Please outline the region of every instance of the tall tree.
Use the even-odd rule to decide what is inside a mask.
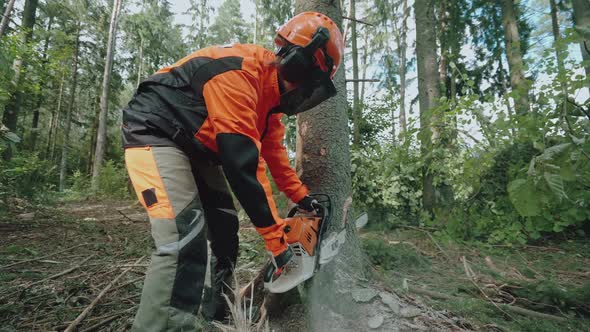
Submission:
[[[220,44],[225,44],[237,42],[240,42],[244,43],[249,41],[249,35],[247,32],[247,25],[242,16],[240,1],[236,0],[225,0],[219,8],[218,13],[213,24],[210,27],[211,38],[213,43]]]
[[[4,34],[10,20],[10,19],[15,2],[15,0],[9,0],[9,1],[5,9],[4,8],[4,6],[0,6],[0,8],[1,8],[4,9],[2,19],[0,21],[0,36],[1,38]]]
[[[502,11],[506,50],[506,56],[508,60],[510,75],[510,80],[513,91],[516,91],[515,106],[517,114],[521,116],[525,115],[529,112],[530,106],[528,95],[529,91],[529,84],[525,77],[525,67],[521,47],[521,39],[518,26],[515,4],[515,0],[502,0]]]
[[[431,166],[432,162],[431,152],[433,148],[438,142],[440,134],[439,129],[441,119],[437,115],[435,112],[440,95],[440,75],[438,69],[436,43],[436,20],[434,12],[435,0],[416,0],[414,4],[414,8],[416,24],[416,51],[418,75],[418,83],[420,114],[420,137],[422,154],[424,159],[423,174],[423,186],[422,190],[423,198],[423,205],[425,210],[432,214],[435,207],[435,197],[434,172]]]
[[[42,92],[43,87],[41,85],[41,91],[38,92],[36,106],[34,110],[31,126],[30,148],[33,152],[36,148],[38,133],[39,135],[39,126],[40,110],[43,104],[44,99]],[[47,26],[45,39],[43,49],[43,58],[41,67],[41,71],[45,72],[45,68],[48,62],[48,51],[54,17],[50,10],[48,14],[49,16]],[[40,74],[39,76],[42,76],[41,83],[48,80],[47,75]]]
[[[590,0],[572,0],[573,4],[573,15],[576,29],[581,36],[580,47],[583,59],[585,63],[584,68],[585,68],[586,76],[590,77]]]
[[[349,14],[350,16],[351,40],[353,82],[353,103],[352,107],[353,117],[353,143],[356,147],[360,145],[360,137],[361,113],[359,95],[359,75],[358,57],[357,36],[356,13],[356,0],[350,0],[350,7]]]
[[[191,47],[195,49],[199,49],[207,46],[208,42],[208,31],[210,16],[213,11],[213,7],[209,4],[207,0],[190,0],[190,6],[186,13],[190,15],[192,23],[190,26],[188,38],[188,42]]]
[[[110,89],[110,85],[112,66],[114,55],[114,49],[117,29],[118,19],[122,4],[122,0],[114,0],[108,38],[104,72],[102,84],[102,92],[100,102],[100,106],[99,123],[96,142],[97,140],[95,156],[93,165],[92,184],[92,189],[97,191],[100,175],[101,167],[106,146],[107,134],[108,106],[108,100]]]
[[[76,95],[78,75],[78,63],[79,59],[80,37],[81,24],[77,21],[75,40],[72,69],[71,85],[70,90],[70,97],[65,116],[64,123],[65,125],[62,146],[62,150],[60,166],[60,172],[59,189],[61,193],[65,188],[67,166],[68,150],[71,143],[69,139],[70,135],[72,118],[72,109],[73,111]]]
[[[3,122],[11,131],[16,131],[17,122],[22,99],[22,91],[20,88],[20,84],[23,74],[20,72],[25,70],[26,64],[25,58],[21,57],[17,57],[13,62],[14,76],[12,81],[13,91],[8,103],[5,107],[3,118]],[[23,16],[21,26],[24,32],[23,40],[23,44],[27,44],[31,41],[33,34],[33,30],[35,23],[36,15],[38,4],[38,0],[26,0],[23,12]],[[10,160],[12,157],[12,148],[7,148],[2,156],[6,160]]]
[[[400,79],[400,112],[399,119],[400,129],[399,136],[401,141],[407,130],[407,126],[405,102],[406,92],[406,84],[407,58],[406,54],[407,48],[407,18],[409,17],[408,0],[403,0],[401,24],[399,31],[399,37],[397,42],[398,46],[398,55],[400,63],[399,67]]]
[[[338,94],[314,109],[301,113],[297,117],[296,170],[302,180],[312,192],[329,194],[332,201],[332,228],[339,228],[346,215],[345,208],[350,205],[351,195],[351,165],[350,161],[348,119],[344,61],[342,60],[341,67],[333,78]],[[331,18],[340,29],[342,25],[341,10],[339,1],[327,0],[295,0],[295,13],[307,11],[314,11],[322,13]],[[334,279],[334,273],[325,269],[314,278],[310,295],[333,293],[334,296],[314,298],[318,301],[311,301],[315,306],[333,302],[337,293],[334,289],[343,281]],[[325,291],[319,292],[318,288],[325,289],[330,286],[334,292]],[[315,313],[320,312],[319,308],[311,307],[310,312]],[[312,326],[311,330],[325,330],[325,329]],[[318,322],[322,320],[313,318],[309,321]],[[324,284],[325,278],[330,280],[328,284]]]
[[[554,44],[556,55],[556,59],[558,67],[558,74],[560,78],[561,82],[561,87],[564,98],[567,96],[567,83],[565,80],[565,67],[564,63],[565,57],[562,50],[562,47],[559,43],[561,36],[559,22],[558,17],[559,11],[557,5],[556,0],[549,0],[550,6],[551,17],[552,25],[552,31],[554,39]]]

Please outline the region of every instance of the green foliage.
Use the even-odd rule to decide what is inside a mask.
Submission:
[[[7,197],[14,197],[32,199],[43,199],[48,198],[49,193],[54,190],[57,184],[59,175],[56,167],[50,162],[39,158],[37,154],[29,153],[17,153],[9,162],[3,161],[0,164],[0,200],[4,202]]]
[[[372,237],[363,240],[362,244],[365,252],[373,264],[378,265],[387,270],[392,270],[400,268],[401,265],[406,269],[419,268],[428,266],[430,263],[428,259],[418,253],[414,247],[406,245],[405,243],[400,243],[396,245],[389,244],[383,237]]]
[[[69,189],[68,195],[70,199],[77,199],[90,196],[96,196],[106,198],[129,198],[128,186],[128,179],[125,167],[117,164],[117,163],[109,159],[103,166],[101,170],[101,175],[97,192],[91,192],[91,180],[90,175],[80,171],[80,170],[75,171],[70,180],[72,185]]]
[[[374,146],[363,151],[352,151],[352,174],[353,180],[352,184],[355,195],[355,201],[358,207],[369,212],[371,223],[377,223],[389,229],[399,223],[416,223],[420,217],[421,181],[421,163],[417,151],[398,149],[387,147]]]

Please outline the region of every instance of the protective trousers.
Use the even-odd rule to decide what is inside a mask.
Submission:
[[[139,199],[148,212],[151,225],[151,231],[156,247],[145,279],[139,308],[132,327],[132,331],[196,331],[196,314],[200,306],[207,266],[207,238],[212,252],[211,263],[211,289],[207,292],[203,301],[202,313],[207,318],[223,319],[225,315],[225,301],[221,293],[225,283],[230,284],[233,267],[237,259],[238,243],[238,219],[230,192],[220,167],[189,159],[187,155],[176,147],[140,147],[125,149],[126,164],[129,175]]]

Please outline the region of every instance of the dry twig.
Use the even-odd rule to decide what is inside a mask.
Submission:
[[[79,324],[88,314],[101,299],[111,288],[116,282],[128,272],[133,268],[127,268],[123,271],[108,284],[99,294],[78,316],[65,330],[64,332],[70,332],[74,331]],[[146,257],[142,255],[136,262],[137,265]]]
[[[25,263],[30,262],[41,260],[61,253],[66,252],[79,247],[84,246],[89,244],[87,243],[83,243],[63,250],[46,255],[39,257],[31,259],[19,261],[14,263],[8,264],[0,267],[0,269],[6,269],[6,268]]]

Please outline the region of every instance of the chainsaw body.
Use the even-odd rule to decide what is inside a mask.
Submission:
[[[294,253],[293,257],[280,273],[277,273],[276,268],[272,263],[267,264],[264,274],[264,284],[266,289],[273,293],[283,293],[292,289],[312,277],[321,265],[331,261],[338,252],[345,239],[345,231],[325,237],[325,234],[331,219],[331,201],[327,195],[317,194],[312,195],[319,203],[314,214],[299,214],[296,206],[291,210],[285,220],[286,225],[284,229],[288,242]]]

